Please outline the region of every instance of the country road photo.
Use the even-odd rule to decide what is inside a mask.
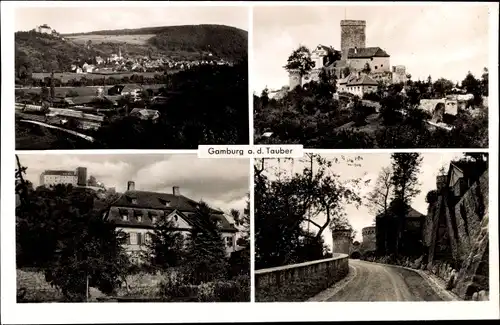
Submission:
[[[370,301],[434,301],[489,300],[488,185],[488,153],[428,153],[306,154],[303,159],[260,158],[255,160],[254,170],[255,216],[255,289],[257,302],[327,301],[331,302]]]

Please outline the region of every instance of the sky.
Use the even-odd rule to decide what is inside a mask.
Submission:
[[[425,80],[430,74],[434,80],[443,77],[455,82],[463,80],[469,71],[479,78],[484,67],[488,67],[489,38],[488,34],[489,16],[487,5],[483,3],[463,5],[455,3],[440,3],[439,5],[371,6],[316,6],[260,7],[254,8],[253,19],[254,82],[252,88],[258,93],[267,86],[272,91],[288,84],[288,76],[283,67],[292,51],[302,44],[313,50],[319,43],[340,50],[340,21],[344,19],[366,20],[366,47],[380,47],[390,54],[391,65],[405,65],[413,80]]]
[[[111,8],[86,6],[87,7],[43,7],[17,8],[15,14],[15,31],[28,31],[39,25],[47,24],[61,34],[97,31],[99,30],[130,29],[146,27],[203,24],[217,24],[235,27],[248,31],[248,8],[231,6],[225,7],[196,7],[192,6],[176,7],[115,7]]]
[[[383,167],[389,167],[391,163],[390,153],[370,153],[368,154],[320,154],[323,158],[331,160],[335,158],[339,159],[340,163],[334,164],[331,168],[332,172],[339,175],[341,183],[350,179],[361,178],[363,181],[370,180],[367,186],[362,186],[359,194],[362,198],[372,191],[379,173]],[[426,194],[431,190],[436,189],[436,177],[443,166],[448,170],[449,162],[464,155],[460,153],[421,153],[423,159],[419,174],[420,194],[414,198],[411,205],[416,210],[425,215],[427,214],[427,204],[425,201]],[[355,240],[362,242],[362,228],[373,225],[374,216],[366,205],[365,199],[363,203],[358,209],[352,204],[346,205],[345,210],[348,220],[356,232]],[[305,163],[300,159],[296,159],[291,162],[285,162],[282,160],[279,164],[277,159],[266,159],[266,168],[271,171],[279,169],[289,175],[297,172],[301,172]],[[348,166],[341,158],[342,156],[349,160],[357,157],[363,158],[358,163],[362,166]],[[326,244],[332,247],[332,239],[330,230],[326,229],[323,236]],[[314,220],[320,223],[326,220],[324,215],[320,215]],[[318,229],[314,226],[311,226],[311,230]]]
[[[45,170],[74,170],[79,166],[87,168],[87,177],[93,176],[107,187],[115,187],[118,192],[126,191],[127,181],[135,181],[135,190],[141,190],[172,193],[172,186],[179,186],[181,194],[197,201],[203,200],[211,206],[221,209],[226,212],[233,208],[242,212],[246,206],[247,194],[249,190],[249,159],[205,159],[197,158],[197,154],[177,154],[173,155],[151,154],[137,154],[133,155],[119,154],[19,154],[19,158],[22,165],[27,167],[26,179],[32,182],[35,186],[39,186],[39,176]]]

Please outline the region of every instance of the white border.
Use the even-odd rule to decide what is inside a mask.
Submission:
[[[1,137],[2,149],[1,226],[1,297],[2,323],[17,324],[78,323],[146,323],[186,322],[291,321],[373,320],[410,320],[499,319],[498,223],[498,128],[498,3],[486,3],[491,8],[490,21],[490,60],[489,64],[490,82],[490,169],[490,240],[490,302],[431,302],[399,303],[385,302],[353,303],[343,302],[321,303],[183,303],[168,304],[154,303],[135,303],[119,304],[115,303],[61,304],[16,304],[15,270],[14,205],[13,176],[14,164],[14,126],[12,122],[14,97],[14,77],[9,67],[14,62],[13,7],[41,6],[76,7],[85,6],[85,2],[1,2],[2,50],[2,88]],[[192,6],[197,4],[192,2],[169,3],[165,2],[104,2],[92,2],[93,7],[106,7],[112,5],[123,7],[146,6]],[[201,2],[199,6],[285,6],[291,4],[283,2]],[[384,5],[394,7],[394,2],[338,2],[334,3],[314,2],[291,3],[295,6],[307,5],[334,6]],[[158,151],[144,150],[140,153],[197,153],[193,150],[166,150]],[[318,153],[349,152],[359,152],[360,150],[310,150]],[[404,152],[416,150],[361,150],[364,152]],[[417,151],[426,152],[465,151],[449,149],[429,149]],[[249,48],[249,81],[251,81],[253,58]],[[107,153],[102,151],[90,151],[73,150],[74,154]],[[136,150],[113,150],[113,153],[139,153]],[[250,110],[252,110],[253,88],[249,86]],[[250,23],[248,36],[250,47],[253,41]],[[68,153],[68,151],[51,151],[46,154]],[[417,5],[423,3],[397,3],[397,5]],[[456,3],[456,5],[477,5],[477,3]],[[250,125],[250,139],[253,139],[253,126]],[[253,196],[251,192],[251,211],[254,207]],[[40,154],[40,151],[22,154]],[[251,233],[255,232],[252,221]],[[440,3],[425,3],[430,6]],[[253,161],[250,166],[253,175]],[[250,183],[253,188],[253,176]]]

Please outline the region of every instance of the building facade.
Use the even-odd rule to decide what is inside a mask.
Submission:
[[[127,237],[125,248],[132,260],[140,263],[142,254],[147,250],[147,245],[158,222],[167,220],[173,223],[173,231],[181,233],[186,240],[194,229],[206,230],[209,225],[203,223],[197,213],[198,202],[181,195],[179,187],[173,187],[172,193],[164,193],[136,190],[134,181],[128,181],[127,191],[116,201],[112,204],[106,214],[106,218],[114,222],[118,230],[124,232]],[[222,211],[211,209],[211,218],[219,228],[224,241],[225,249],[228,256],[238,248],[236,242],[238,230],[228,219]]]

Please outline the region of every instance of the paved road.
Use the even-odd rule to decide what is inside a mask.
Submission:
[[[443,296],[438,294],[429,284],[429,283],[416,272],[402,268],[356,260],[349,260],[350,272],[345,281],[338,284],[340,286],[330,288],[331,295],[326,301],[440,301],[444,300]]]

